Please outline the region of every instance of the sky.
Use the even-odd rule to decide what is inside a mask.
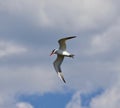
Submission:
[[[52,0],[0,0],[0,108],[119,108],[120,106],[120,38],[120,0]],[[68,36],[77,36],[77,37],[67,42],[67,50],[71,53],[76,54],[74,59],[65,58],[62,67],[63,73],[66,80],[66,85],[58,78],[53,66],[53,62],[57,56],[49,56],[52,50],[59,47],[57,41],[61,38]]]

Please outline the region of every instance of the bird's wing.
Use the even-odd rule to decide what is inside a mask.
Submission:
[[[60,77],[61,81],[62,79],[65,84],[66,82],[62,73],[61,68],[60,66],[64,58],[65,57],[61,55],[57,55],[57,59],[55,60],[53,64],[54,64],[54,67],[58,75],[58,77]]]
[[[58,41],[59,45],[59,49],[64,50],[66,50],[66,40],[71,39],[76,37],[77,36],[73,36],[69,37],[63,38],[59,40]]]
[[[61,55],[57,55],[57,57],[53,64],[54,64],[54,69],[55,67],[56,72],[62,72],[61,69],[61,67],[60,66],[64,58],[65,57]]]

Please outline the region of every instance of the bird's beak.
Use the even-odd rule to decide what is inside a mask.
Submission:
[[[51,56],[55,53],[51,52],[50,56]]]

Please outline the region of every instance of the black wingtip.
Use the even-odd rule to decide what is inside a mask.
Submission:
[[[63,77],[63,82],[66,83],[65,79]]]
[[[62,74],[61,77],[64,83],[66,83],[65,79],[64,78]]]
[[[66,37],[69,39],[76,38],[78,36],[68,36],[70,37]]]
[[[66,83],[65,79],[64,78],[62,73],[60,72],[58,72],[58,75],[63,82]]]

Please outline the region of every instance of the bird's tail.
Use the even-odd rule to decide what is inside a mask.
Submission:
[[[60,72],[58,72],[58,78],[59,76],[61,80],[65,83],[67,82],[65,80],[62,73]]]
[[[74,58],[74,56],[76,55],[72,54],[68,57],[70,57]]]

